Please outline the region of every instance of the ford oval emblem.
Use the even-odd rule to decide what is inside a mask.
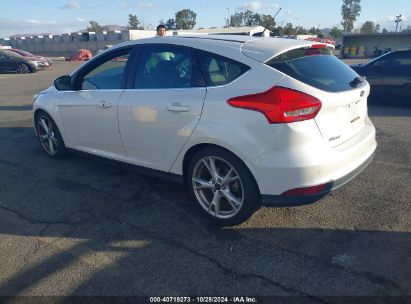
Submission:
[[[365,91],[361,91],[360,96],[361,97],[363,97],[365,93]]]

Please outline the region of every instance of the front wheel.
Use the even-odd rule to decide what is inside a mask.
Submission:
[[[35,126],[38,138],[41,146],[44,152],[49,156],[53,158],[60,158],[66,155],[67,151],[64,142],[56,124],[48,114],[44,112],[41,112],[35,116]]]
[[[214,222],[220,225],[229,226],[240,224],[249,218],[258,208],[261,200],[258,188],[254,179],[251,173],[242,161],[228,151],[218,148],[211,147],[200,151],[191,159],[187,169],[186,182],[190,193],[197,203],[200,208],[201,212]]]

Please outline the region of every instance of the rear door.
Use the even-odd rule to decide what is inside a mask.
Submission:
[[[322,108],[315,118],[315,121],[324,139],[330,146],[335,147],[353,137],[363,129],[367,115],[367,97],[369,94],[369,85],[353,70],[332,54],[331,50],[318,45],[313,47],[303,47],[287,51],[275,57],[267,62],[268,65],[282,72],[287,76],[278,85],[300,90],[313,96],[321,100],[322,104]]]
[[[126,89],[121,98],[118,109],[118,119],[123,143],[127,153],[127,160],[134,164],[158,170],[168,171],[182,148],[193,132],[200,118],[206,92],[204,82],[198,66],[196,54],[190,48],[165,45],[143,46],[139,56],[139,62],[136,70],[134,85]]]

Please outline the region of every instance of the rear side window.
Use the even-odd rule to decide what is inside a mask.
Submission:
[[[165,45],[158,46],[146,46],[141,56],[134,87],[136,89],[164,89],[179,88],[198,87],[203,86],[201,75],[195,67],[195,64],[192,59],[192,53],[190,49],[183,47],[176,47]]]
[[[359,75],[348,66],[332,54],[331,50],[324,48],[315,49],[311,48],[301,48],[286,52],[268,61],[266,64],[284,73],[293,78],[319,89],[330,92],[339,92],[352,89],[352,83]]]
[[[243,64],[233,60],[214,54],[202,52],[200,55],[201,64],[205,75],[207,86],[217,86],[227,84],[231,82],[236,79],[247,71],[249,67]]]

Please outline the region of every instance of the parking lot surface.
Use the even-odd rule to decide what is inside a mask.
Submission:
[[[75,295],[124,296],[132,295],[149,296],[304,296],[307,302],[332,303],[331,296],[411,296],[411,211],[410,196],[411,110],[387,107],[369,107],[369,114],[377,129],[378,149],[373,162],[355,180],[313,205],[294,208],[260,209],[247,223],[231,228],[217,228],[199,215],[182,186],[139,174],[129,169],[74,155],[59,161],[52,160],[42,152],[32,129],[31,108],[33,95],[51,84],[53,78],[71,72],[79,63],[56,61],[50,69],[27,75],[0,74],[0,296],[11,295],[71,296]]]

